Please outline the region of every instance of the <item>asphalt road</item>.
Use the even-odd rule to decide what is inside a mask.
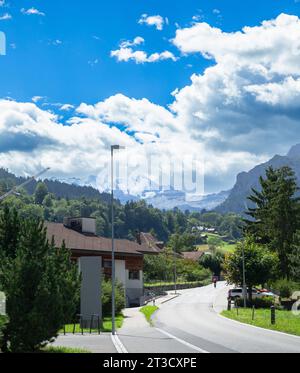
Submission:
[[[159,310],[154,317],[154,323],[156,327],[180,339],[211,353],[300,353],[300,337],[292,336],[246,325],[235,322],[220,316],[217,312],[226,307],[226,299],[227,289],[224,283],[219,283],[217,289],[210,285],[205,287],[180,291],[180,296],[166,303],[161,305]]]

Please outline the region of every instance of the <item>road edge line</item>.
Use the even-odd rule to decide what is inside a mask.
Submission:
[[[118,353],[128,353],[128,352],[125,347],[116,334],[114,336],[111,332],[111,339]]]
[[[155,327],[156,330],[161,333],[175,340],[180,343],[185,345],[201,353],[211,353],[198,347],[192,344],[177,337],[159,328]]]

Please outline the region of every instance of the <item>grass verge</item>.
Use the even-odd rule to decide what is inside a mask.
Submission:
[[[49,347],[45,347],[41,352],[42,353],[65,353],[63,354],[70,353],[90,353],[90,351],[83,349],[66,347],[62,346],[47,346]]]
[[[254,320],[252,320],[252,309],[246,308],[247,309],[239,308],[238,311],[238,315],[236,309],[229,311],[223,311],[221,314],[226,317],[244,323],[272,330],[279,331],[295,335],[300,336],[300,315],[296,316],[290,311],[280,310],[276,310],[276,321],[275,325],[271,325],[271,315],[269,309],[259,309],[255,310],[254,316]]]
[[[107,317],[103,318],[103,324],[101,328],[100,327],[101,332],[111,332],[112,328],[112,322],[111,317]],[[122,327],[124,319],[124,316],[121,314],[117,315],[116,316],[116,327],[117,329]],[[66,324],[65,327],[66,333],[73,333],[74,324]],[[81,329],[79,323],[75,325],[75,333],[81,333]],[[90,329],[88,328],[83,330],[84,333],[89,333]],[[98,329],[92,329],[92,333],[98,333]],[[62,329],[58,332],[62,334],[65,331]]]
[[[152,306],[148,305],[150,306],[145,306],[140,309],[140,313],[141,312],[145,315],[146,319],[152,327],[153,324],[151,318],[153,314],[157,309],[158,311],[158,307],[156,306]]]

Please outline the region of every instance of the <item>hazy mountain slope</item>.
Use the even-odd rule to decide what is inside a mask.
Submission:
[[[258,165],[248,172],[243,172],[238,174],[236,182],[227,199],[220,205],[215,208],[216,211],[223,213],[232,212],[239,213],[243,213],[248,205],[250,207],[250,203],[247,198],[251,192],[251,188],[259,189],[259,176],[265,176],[265,171],[269,166],[273,166],[275,168],[279,168],[283,166],[290,166],[294,171],[297,177],[299,188],[300,186],[300,143],[291,148],[286,156],[275,155],[272,159],[265,163]]]

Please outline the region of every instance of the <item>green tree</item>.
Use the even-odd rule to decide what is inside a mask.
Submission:
[[[218,250],[217,250],[213,253],[207,252],[200,258],[199,263],[205,268],[210,269],[213,274],[214,275],[220,277],[224,261],[224,253]]]
[[[271,167],[266,170],[266,178],[260,177],[259,181],[261,186],[261,191],[252,189],[253,194],[248,198],[256,206],[245,212],[252,218],[249,220],[245,219],[245,226],[244,231],[254,236],[257,243],[265,244],[273,251],[277,253],[280,261],[280,270],[283,277],[290,278],[291,267],[293,264],[289,259],[293,251],[295,236],[296,232],[299,227],[299,198],[295,198],[295,194],[298,189],[295,175],[292,169],[288,167],[283,167],[279,169],[274,169]]]
[[[42,205],[45,197],[46,197],[48,193],[48,189],[46,184],[42,182],[39,182],[36,187],[34,194],[35,202],[37,204]]]
[[[46,237],[46,231],[42,222],[36,219],[23,220],[16,217],[15,213],[10,213],[9,219],[19,221],[14,226],[14,232],[10,232],[11,238],[7,240],[7,247],[1,246],[0,279],[1,286],[6,295],[7,304],[6,305],[9,321],[5,329],[5,346],[9,340],[9,347],[12,352],[32,352],[38,350],[45,344],[57,336],[59,330],[65,322],[70,321],[76,311],[78,300],[80,282],[76,266],[71,263],[70,252],[63,246],[57,249],[53,243],[49,243]],[[1,231],[0,242],[2,242],[3,229]]]
[[[264,247],[255,243],[253,237],[247,237],[244,241],[239,243],[233,253],[227,253],[225,256],[224,267],[226,280],[231,284],[242,285],[243,281],[243,244],[244,246],[245,269],[246,283],[249,289],[252,289],[252,286],[263,285],[274,278],[279,264],[278,258],[276,254],[271,252]],[[250,290],[249,297],[250,301],[252,300],[252,293]]]

